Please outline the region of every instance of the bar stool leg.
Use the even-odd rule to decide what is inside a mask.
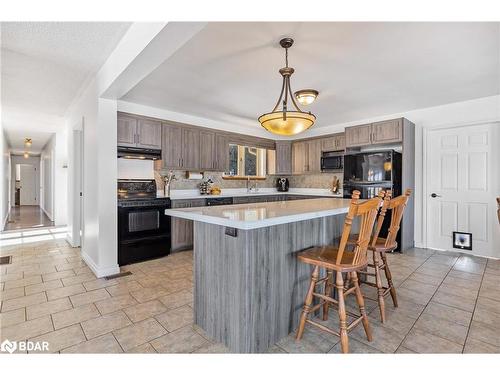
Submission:
[[[380,312],[381,320],[382,323],[385,323],[386,319],[385,318],[385,311],[384,290],[382,284],[382,282],[380,272],[380,264],[378,258],[378,253],[377,251],[373,251],[373,258],[375,274],[376,283],[378,296],[378,303]]]
[[[398,307],[398,303],[397,299],[396,290],[392,280],[392,276],[388,265],[387,258],[385,253],[381,253],[382,261],[383,261],[385,274],[387,279],[390,290],[391,297],[393,301],[394,307]]]
[[[336,286],[338,294],[338,310],[340,325],[340,331],[341,347],[342,353],[349,353],[349,348],[347,332],[347,325],[346,310],[344,296],[344,284],[342,274],[341,272],[336,272]]]
[[[331,297],[333,289],[333,272],[331,271],[327,271],[327,280],[325,284],[325,295],[329,297]],[[324,321],[328,320],[328,315],[330,304],[327,300],[323,306],[323,319]]]
[[[368,341],[372,341],[372,334],[368,319],[366,313],[364,303],[364,299],[360,288],[358,279],[357,274],[357,272],[352,272],[351,275],[351,279],[355,287],[355,292],[357,303],[358,304],[360,313],[363,318],[362,321],[364,328]]]
[[[310,312],[313,299],[313,295],[316,284],[318,279],[319,273],[319,266],[315,266],[312,273],[310,285],[306,296],[305,301],[303,308],[296,337],[297,340],[300,340],[302,337],[307,317]]]

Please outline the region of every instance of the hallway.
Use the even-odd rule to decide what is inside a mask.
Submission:
[[[11,208],[8,218],[7,223],[4,229],[5,231],[12,230],[31,228],[36,228],[52,226],[54,225],[54,222],[49,219],[47,215],[43,212],[39,206],[16,206]]]

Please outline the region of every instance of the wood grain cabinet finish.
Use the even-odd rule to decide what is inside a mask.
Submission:
[[[216,150],[215,133],[211,131],[204,131],[200,131],[200,169],[205,170],[216,170]]]
[[[276,149],[275,156],[276,154],[275,167],[275,174],[292,174],[292,143],[289,141],[276,141]]]
[[[182,128],[182,153],[181,168],[189,170],[196,170],[200,168],[200,131],[195,129],[187,128]]]
[[[403,132],[402,119],[393,119],[395,120],[384,121],[371,124],[372,138],[372,144],[394,143],[398,143],[403,141]]]
[[[123,115],[119,114],[117,118],[117,145],[119,146],[143,148],[154,149],[162,149],[162,126],[160,121],[145,119],[139,119],[132,116]]]
[[[292,169],[293,174],[302,174],[307,172],[308,162],[307,157],[308,159],[308,147],[307,142],[303,141],[298,142],[294,142],[292,145],[292,155],[293,165],[292,163],[293,171]]]
[[[371,144],[371,124],[362,125],[345,128],[345,135],[346,147],[351,147],[362,146]]]
[[[341,133],[331,136],[321,139],[321,150],[322,152],[333,151],[341,151],[345,149],[345,137],[344,133]]]
[[[171,242],[172,252],[175,252],[193,248],[193,221],[172,217],[171,220]],[[206,205],[205,199],[186,199],[184,200],[172,200],[172,208],[180,208],[201,207]]]
[[[374,144],[380,144],[399,143],[403,142],[403,121],[402,117],[397,119],[389,120],[346,128],[345,132],[346,138],[346,147],[357,147]]]
[[[215,134],[215,170],[223,172],[229,170],[229,140],[227,136],[223,134]]]
[[[137,124],[138,120],[136,118],[129,116],[125,116],[119,115],[117,119],[117,146],[134,147],[136,146],[136,138]]]
[[[182,159],[182,128],[178,126],[171,124],[166,123],[162,123],[162,168],[166,169],[169,168],[180,168]]]
[[[137,123],[137,147],[149,148],[150,149],[162,149],[162,127],[161,122],[152,120],[144,119],[139,119]]]
[[[314,173],[319,173],[321,170],[321,139],[315,139],[307,142],[307,149],[308,157],[307,168],[307,172]]]

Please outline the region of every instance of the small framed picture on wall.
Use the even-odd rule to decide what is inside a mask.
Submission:
[[[472,250],[472,233],[458,232],[453,232],[453,248],[456,248],[464,250]]]

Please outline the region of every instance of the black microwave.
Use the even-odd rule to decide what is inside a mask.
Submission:
[[[342,152],[322,152],[321,161],[321,171],[327,172],[328,171],[342,170],[343,169],[343,165],[344,153]]]

